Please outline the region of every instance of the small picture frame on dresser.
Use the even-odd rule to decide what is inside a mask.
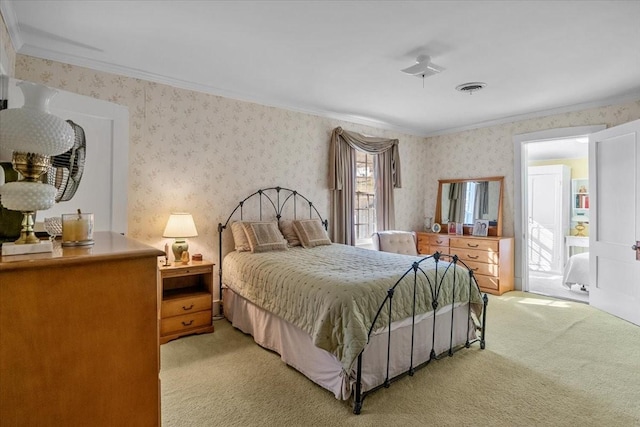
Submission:
[[[456,235],[463,235],[464,233],[463,223],[456,223]]]
[[[480,236],[484,237],[488,236],[489,220],[478,219],[476,220],[475,220],[473,229],[472,234],[474,236]]]
[[[449,222],[448,225],[448,234],[458,234],[456,233],[457,227],[457,223],[455,222]]]

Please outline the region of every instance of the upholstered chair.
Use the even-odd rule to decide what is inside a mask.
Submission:
[[[373,244],[376,250],[416,256],[418,255],[417,251],[416,238],[415,232],[392,230],[387,230],[374,233],[372,236]]]

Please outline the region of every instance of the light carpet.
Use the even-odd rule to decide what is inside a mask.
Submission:
[[[490,296],[487,326],[487,348],[481,351],[477,343],[471,349],[461,350],[452,357],[430,363],[428,367],[366,397],[361,415],[352,414],[351,402],[338,401],[334,396],[282,362],[278,355],[256,345],[250,337],[233,328],[226,320],[215,321],[215,333],[181,338],[161,346],[162,419],[165,426],[371,426],[375,425],[431,426],[640,426],[640,328],[586,305],[519,292],[510,292],[500,297]]]

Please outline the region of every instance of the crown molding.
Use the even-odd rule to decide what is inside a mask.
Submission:
[[[23,44],[18,54],[84,67],[96,71],[106,72],[157,83],[188,90],[191,90],[241,101],[254,103],[266,106],[338,120],[369,126],[381,129],[390,130],[416,136],[424,136],[416,130],[369,118],[319,109],[313,109],[292,105],[287,105],[268,99],[226,90],[212,86],[175,78],[147,71],[96,60],[89,59],[46,49],[42,49],[28,44]]]
[[[424,134],[423,137],[432,137],[445,135],[494,126],[512,123],[549,116],[584,110],[635,101],[640,101],[640,88],[626,94],[583,103],[575,104],[523,114],[509,116],[499,119],[480,122],[471,125],[446,129]]]
[[[13,47],[16,52],[21,49],[24,43],[20,34],[18,22],[14,9],[10,0],[0,0],[0,13],[1,13],[7,28]]]
[[[437,130],[432,132],[395,125],[388,122],[346,113],[303,107],[275,102],[269,99],[226,90],[211,86],[149,72],[147,71],[77,56],[40,48],[27,44],[22,44],[20,50],[16,53],[83,67],[96,71],[106,72],[157,83],[183,89],[190,90],[245,102],[254,103],[265,106],[363,125],[425,138],[445,135],[532,119],[632,101],[640,100],[640,88],[627,94],[584,103],[575,104],[523,114],[508,116],[498,119],[485,121],[463,126]],[[0,5],[10,2],[6,0],[0,0]]]

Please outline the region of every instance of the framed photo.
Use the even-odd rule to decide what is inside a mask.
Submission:
[[[474,225],[472,235],[475,236],[488,236],[489,220],[487,220],[477,219],[474,223]]]
[[[448,225],[448,234],[456,234],[457,227],[457,223],[455,222],[449,222]]]
[[[463,229],[463,223],[456,223],[456,235],[462,235],[464,234]]]

